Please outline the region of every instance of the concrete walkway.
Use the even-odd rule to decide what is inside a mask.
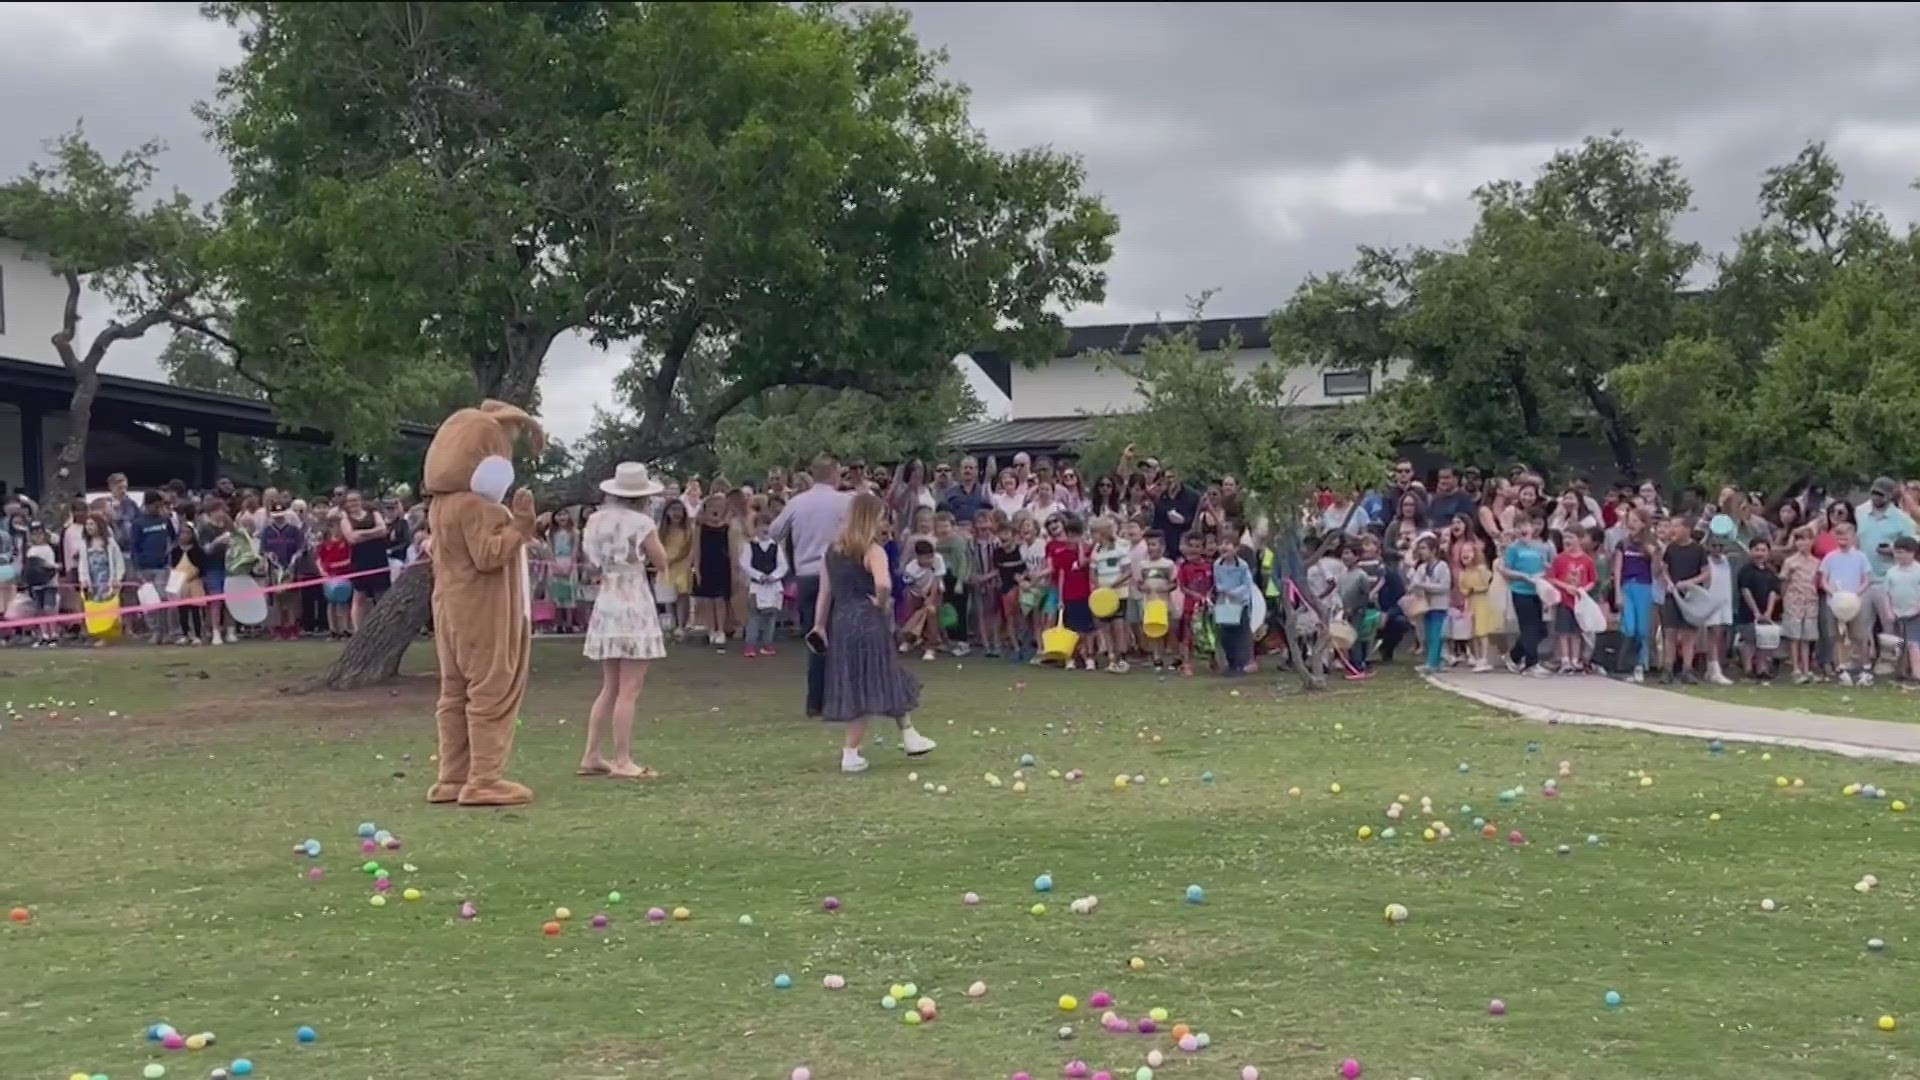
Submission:
[[[1505,673],[1472,674],[1450,670],[1428,678],[1430,684],[1485,705],[1538,721],[1609,726],[1674,735],[1790,746],[1857,757],[1920,763],[1920,723],[1915,724],[1810,714],[1738,705],[1597,677],[1526,678]]]

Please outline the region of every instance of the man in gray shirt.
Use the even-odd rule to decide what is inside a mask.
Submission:
[[[853,493],[839,490],[840,468],[838,458],[827,452],[815,457],[809,470],[815,483],[792,498],[770,526],[775,541],[791,540],[793,567],[798,586],[801,626],[810,629],[820,592],[825,555],[842,531]],[[808,650],[806,716],[819,718],[824,708],[825,657]]]

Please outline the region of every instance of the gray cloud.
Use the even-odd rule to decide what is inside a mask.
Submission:
[[[1910,107],[1920,96],[1920,10],[1899,5],[1565,4],[910,4],[923,40],[949,49],[952,76],[974,87],[974,117],[999,146],[1047,144],[1085,156],[1093,183],[1122,217],[1107,304],[1073,314],[1081,321],[1181,314],[1188,296],[1214,288],[1213,314],[1261,313],[1280,303],[1306,274],[1346,266],[1357,243],[1438,243],[1461,234],[1471,220],[1470,190],[1490,178],[1527,175],[1553,148],[1614,127],[1682,160],[1697,195],[1687,234],[1719,248],[1751,221],[1759,174],[1813,138],[1826,138],[1849,174],[1849,196],[1882,204],[1898,219],[1920,216],[1920,125]],[[171,144],[163,179],[203,198],[216,196],[226,176],[187,108],[213,92],[216,70],[236,52],[231,35],[182,4],[0,5],[0,175],[10,175],[38,155],[41,142],[81,117],[104,148],[158,136]],[[543,392],[555,429],[565,437],[583,432],[619,360],[572,341],[552,356]],[[112,364],[128,374],[150,373],[155,343]]]

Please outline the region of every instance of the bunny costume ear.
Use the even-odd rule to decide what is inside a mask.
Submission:
[[[480,404],[479,409],[490,416],[513,434],[524,435],[534,453],[543,453],[546,447],[546,437],[543,428],[538,420],[520,408],[511,404],[488,398]]]

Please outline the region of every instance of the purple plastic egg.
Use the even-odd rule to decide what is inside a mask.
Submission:
[[[1112,996],[1106,991],[1096,991],[1089,997],[1088,1004],[1090,1008],[1103,1009],[1111,1007],[1113,1000]]]
[[[594,915],[591,921],[591,925],[597,929],[604,929],[609,925],[610,919],[605,913]]]
[[[374,883],[375,891],[383,893],[391,889],[391,880],[387,878],[379,878]]]
[[[1488,1006],[1488,1011],[1490,1015],[1497,1016],[1501,1016],[1505,1015],[1507,1008],[1503,1000],[1496,998],[1491,1000]]]
[[[1154,1034],[1157,1030],[1157,1023],[1149,1017],[1140,1019],[1136,1025],[1137,1031],[1142,1034]]]
[[[647,911],[646,916],[649,921],[654,922],[664,921],[667,917],[667,913],[662,909],[658,907],[652,907]]]
[[[822,905],[823,909],[830,912],[837,911],[840,907],[840,902],[837,897],[829,896],[822,899]]]
[[[1189,1053],[1197,1052],[1200,1048],[1198,1040],[1193,1034],[1188,1034],[1181,1037],[1178,1043],[1179,1048],[1183,1051]]]

